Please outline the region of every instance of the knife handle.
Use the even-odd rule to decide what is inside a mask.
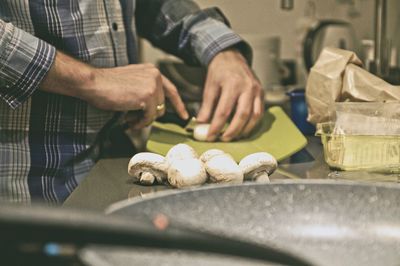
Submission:
[[[181,118],[175,113],[166,112],[163,116],[158,118],[156,121],[162,123],[171,123],[176,124],[183,128],[185,128],[190,121],[190,118],[186,120]]]
[[[179,117],[176,113],[166,112],[163,116],[156,119],[157,122],[164,123],[171,123],[176,124],[183,128],[185,128],[189,123],[191,119],[190,118],[186,120]],[[133,124],[138,122],[142,119],[144,114],[142,110],[134,110],[136,111],[131,111],[128,113],[128,117],[126,120]],[[126,122],[124,127],[128,127]]]

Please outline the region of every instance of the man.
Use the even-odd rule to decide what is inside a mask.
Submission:
[[[48,202],[63,202],[88,172],[98,158],[98,138],[117,120],[120,111],[143,110],[143,118],[132,127],[139,129],[148,125],[164,113],[164,100],[168,99],[182,118],[187,118],[188,114],[175,86],[169,81],[152,65],[137,63],[137,33],[165,51],[178,56],[190,64],[200,64],[208,67],[208,71],[201,108],[198,115],[199,121],[212,123],[208,140],[215,140],[228,118],[232,116],[230,125],[220,138],[225,142],[248,135],[263,114],[263,98],[261,86],[248,67],[245,57],[249,57],[249,50],[246,44],[230,30],[223,15],[215,8],[200,11],[195,2],[179,0],[75,0],[63,1],[41,0],[5,0],[0,3],[0,195],[15,202],[29,203],[33,200],[44,200]]]

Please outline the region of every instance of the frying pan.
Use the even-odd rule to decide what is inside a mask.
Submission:
[[[58,263],[48,263],[48,257],[39,256],[37,264],[28,256],[32,250],[32,244],[41,245],[50,242],[74,244],[78,247],[84,246],[79,256],[85,265],[273,265],[400,265],[400,186],[396,184],[360,183],[322,180],[301,180],[297,181],[278,181],[268,184],[249,183],[232,186],[208,186],[194,189],[160,192],[153,196],[117,203],[109,208],[106,215],[95,213],[34,206],[11,206],[0,204],[0,254],[3,261],[8,265],[54,265]],[[157,228],[154,217],[163,217],[165,228]],[[27,242],[29,249],[23,248]]]
[[[223,236],[255,242],[262,245],[271,246],[295,254],[316,265],[400,265],[400,186],[396,184],[361,183],[323,180],[309,181],[281,181],[268,184],[247,184],[232,186],[212,186],[182,191],[164,192],[143,199],[129,200],[115,204],[107,210],[110,215],[121,215],[129,217],[144,217],[150,219],[162,214],[172,221]],[[182,252],[160,252],[150,249],[131,250],[91,248],[86,251],[86,258],[108,259],[108,265],[125,265],[130,262],[134,265],[211,265],[209,256]],[[226,264],[214,259],[214,265],[241,265],[230,262]],[[200,260],[197,264],[195,258]]]

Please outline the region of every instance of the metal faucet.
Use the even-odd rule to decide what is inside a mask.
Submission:
[[[376,0],[375,5],[375,27],[374,31],[375,37],[375,46],[374,57],[376,68],[376,76],[383,77],[388,76],[389,68],[390,47],[390,43],[387,39],[386,32],[387,25],[386,21],[387,17],[387,0]]]

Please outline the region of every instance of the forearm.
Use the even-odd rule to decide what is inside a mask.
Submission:
[[[53,63],[49,71],[41,83],[39,89],[48,92],[84,99],[91,89],[95,79],[95,68],[60,52],[57,52]]]
[[[85,100],[91,94],[91,90],[94,90],[95,68],[91,66],[58,51],[51,45],[9,23],[0,20],[0,98],[4,100],[11,108],[16,108],[29,98],[37,89],[53,93],[79,98]]]

